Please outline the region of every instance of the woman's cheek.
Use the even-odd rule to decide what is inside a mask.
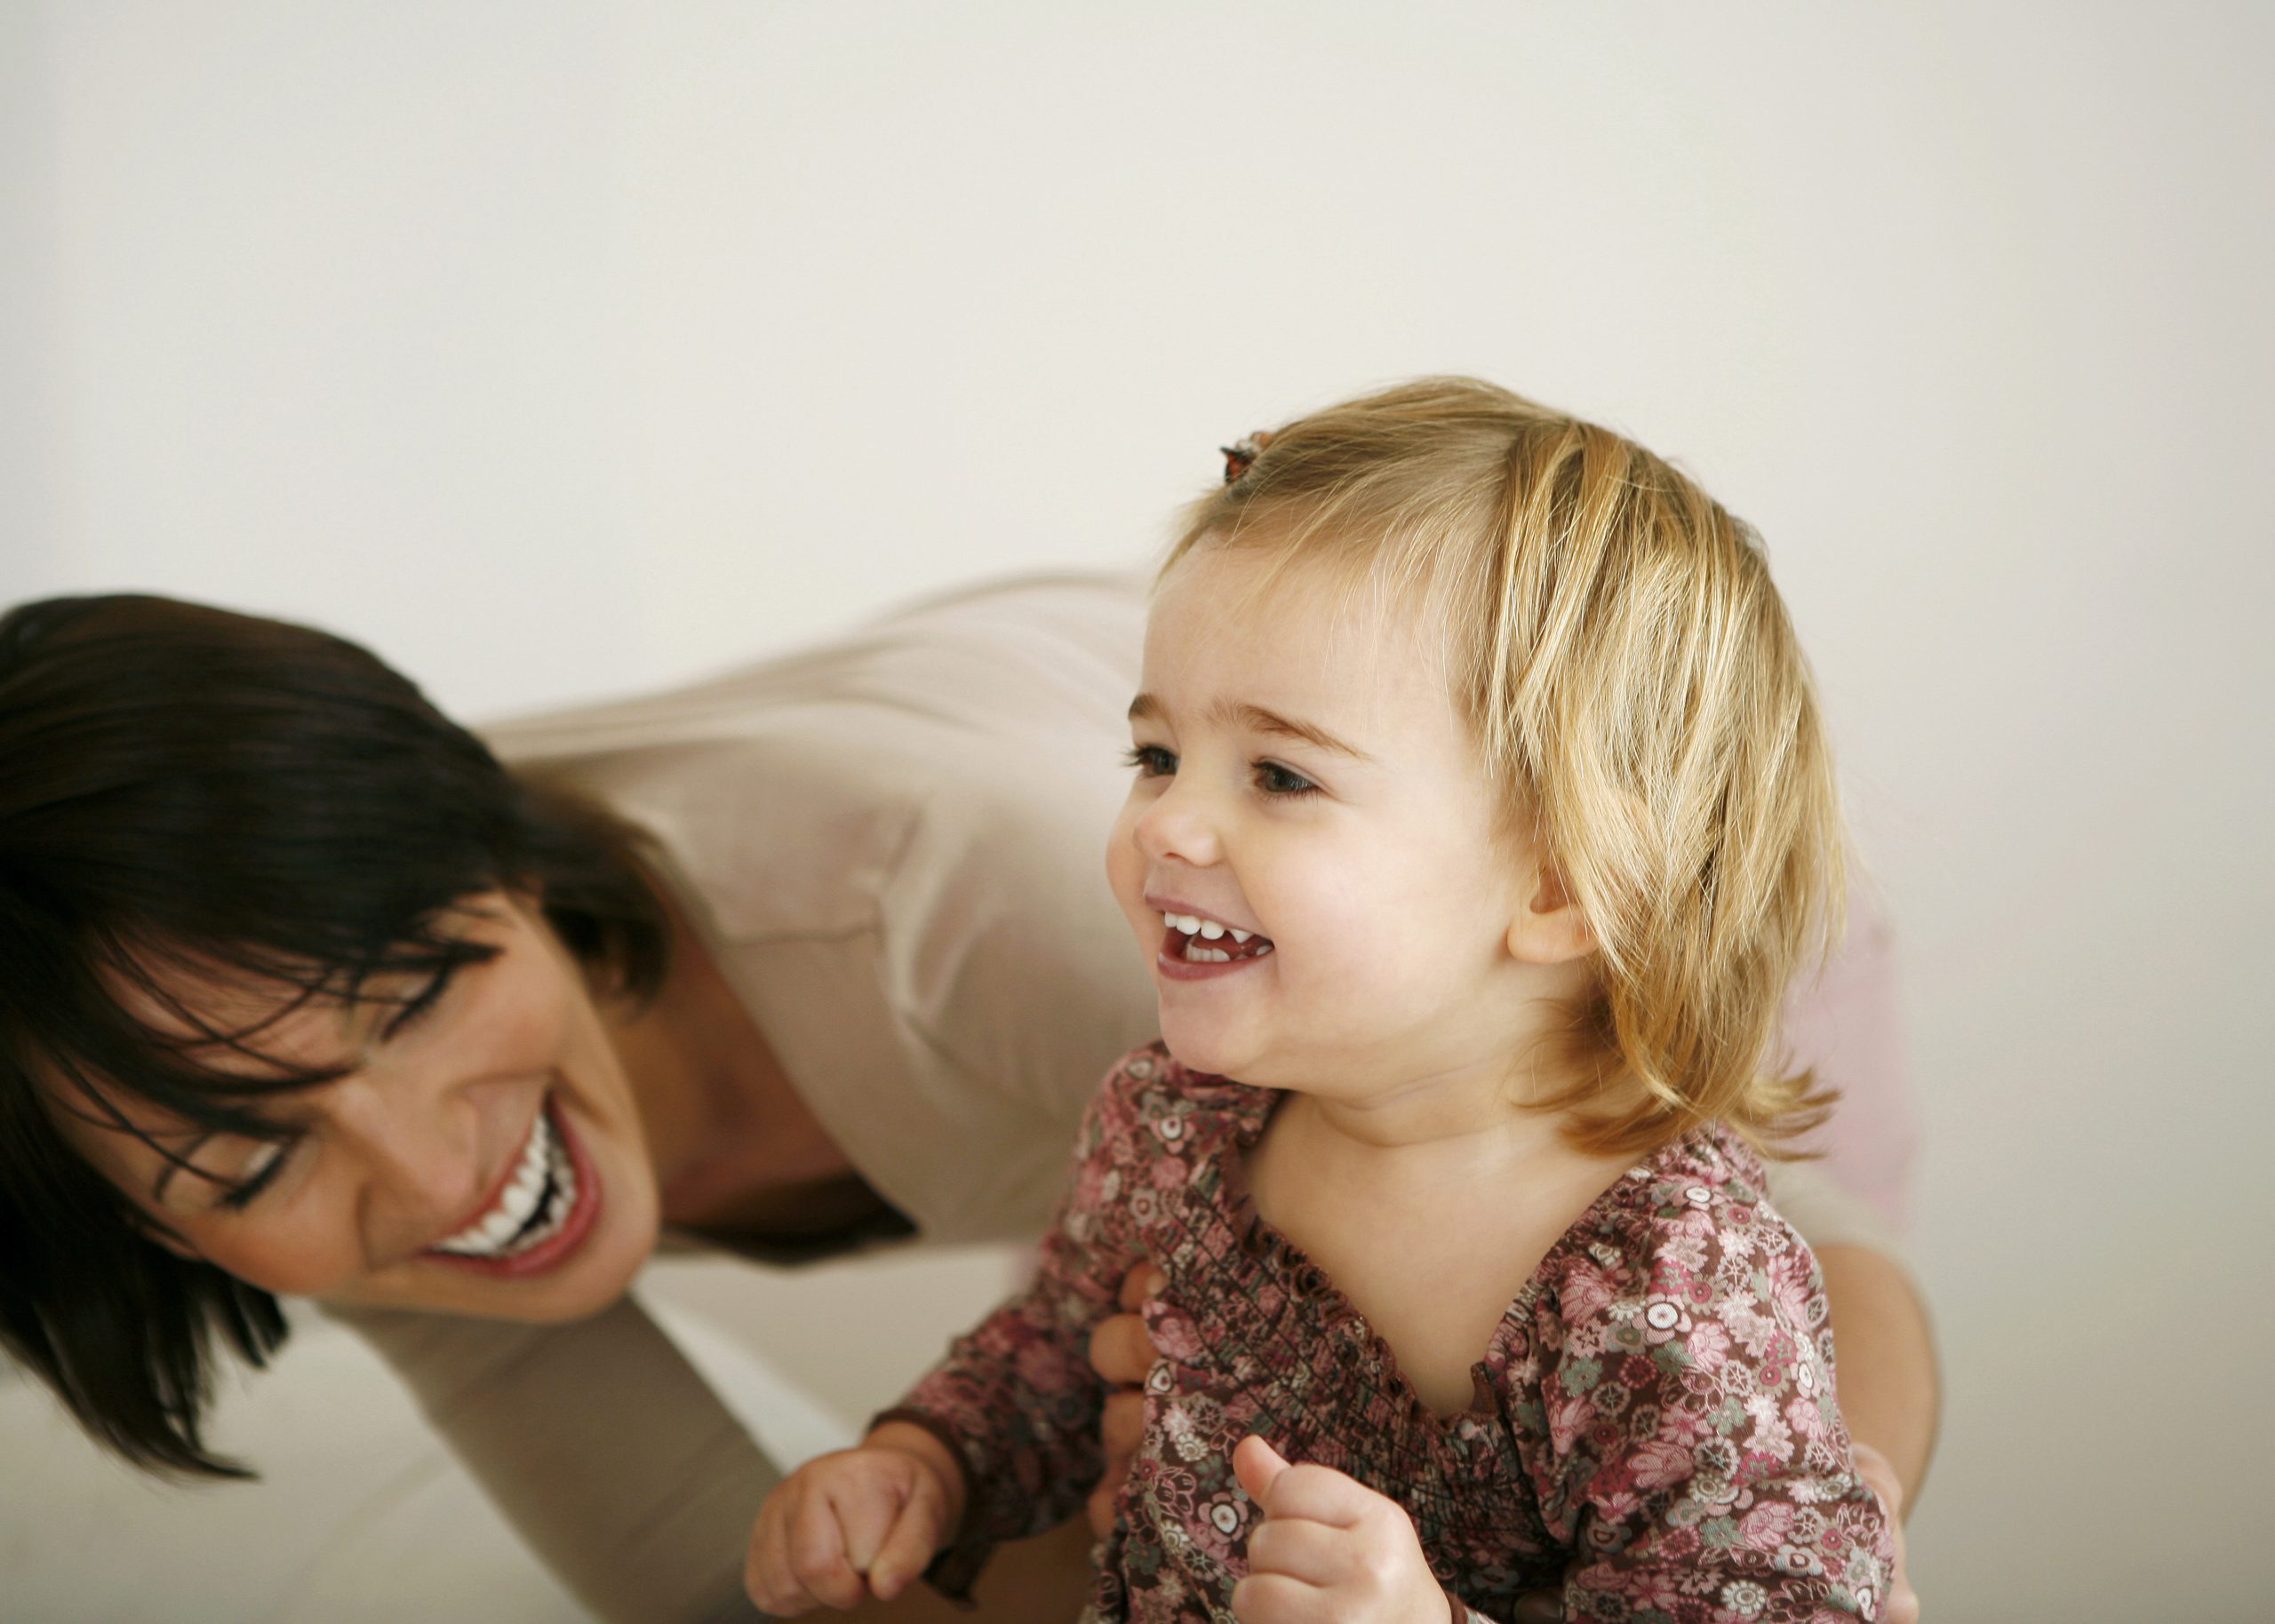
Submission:
[[[263,1233],[212,1239],[200,1248],[208,1261],[245,1282],[278,1295],[316,1297],[335,1295],[362,1275],[362,1251],[351,1223],[330,1218],[296,1220],[287,1230],[283,1225],[270,1226]]]

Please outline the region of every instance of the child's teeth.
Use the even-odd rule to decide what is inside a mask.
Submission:
[[[1224,936],[1226,928],[1221,924],[1213,920],[1205,920],[1199,923],[1199,933],[1204,939],[1215,940]]]
[[[1249,940],[1253,933],[1235,927],[1230,927],[1230,933],[1236,943],[1245,943]]]

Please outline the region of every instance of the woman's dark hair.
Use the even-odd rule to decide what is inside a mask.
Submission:
[[[56,1126],[59,1110],[132,1134],[115,1099],[132,1095],[208,1130],[279,1138],[259,1097],[340,1076],[262,1064],[249,1074],[199,1063],[197,1049],[257,1058],[262,1026],[225,1031],[179,999],[182,975],[277,993],[273,1007],[315,997],[355,995],[368,977],[439,971],[494,952],[443,928],[455,907],[500,888],[534,892],[564,944],[601,983],[635,999],[653,993],[667,967],[668,917],[639,856],[640,835],[597,808],[516,777],[401,676],[358,646],[317,630],[148,595],[47,599],[0,616],[0,1344],[48,1382],[91,1434],[146,1469],[224,1477],[248,1475],[201,1442],[216,1336],[258,1365],[283,1341],[287,1325],[272,1295],[157,1244],[153,1221],[76,1151]],[[156,1030],[121,1000],[129,989],[169,1023]]]

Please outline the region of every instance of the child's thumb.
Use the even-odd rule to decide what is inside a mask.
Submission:
[[[1238,1482],[1252,1501],[1269,1513],[1268,1496],[1273,1485],[1289,1465],[1261,1435],[1250,1434],[1241,1439],[1233,1451],[1232,1461]]]
[[[934,1498],[920,1493],[909,1497],[882,1541],[866,1575],[871,1590],[880,1600],[890,1601],[925,1572],[947,1532],[941,1527],[941,1509]]]

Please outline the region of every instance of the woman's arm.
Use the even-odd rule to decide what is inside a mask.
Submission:
[[[1902,1268],[1879,1251],[1855,1245],[1831,1245],[1816,1252],[1826,1284],[1837,1346],[1837,1392],[1854,1440],[1884,1456],[1902,1487],[1902,1509],[1907,1513],[1920,1493],[1934,1447],[1939,1417],[1939,1391],[1933,1344],[1925,1310]]]
[[[1907,1508],[1920,1491],[1935,1441],[1939,1407],[1937,1376],[1927,1309],[1904,1266],[1899,1229],[1908,1214],[1917,1122],[1902,1031],[1897,954],[1894,934],[1871,892],[1857,888],[1848,897],[1846,934],[1822,973],[1796,982],[1783,1015],[1792,1063],[1840,1096],[1831,1119],[1802,1142],[1822,1160],[1770,1166],[1771,1198],[1816,1252],[1825,1279],[1836,1338],[1840,1405],[1855,1440],[1884,1457],[1899,1479]]]
[[[742,1591],[742,1562],[753,1513],[779,1477],[772,1464],[678,1349],[629,1297],[588,1320],[548,1327],[447,1316],[352,1309],[328,1310],[365,1336],[412,1391],[430,1421],[535,1553],[596,1616],[616,1624],[717,1624],[757,1619]]]

